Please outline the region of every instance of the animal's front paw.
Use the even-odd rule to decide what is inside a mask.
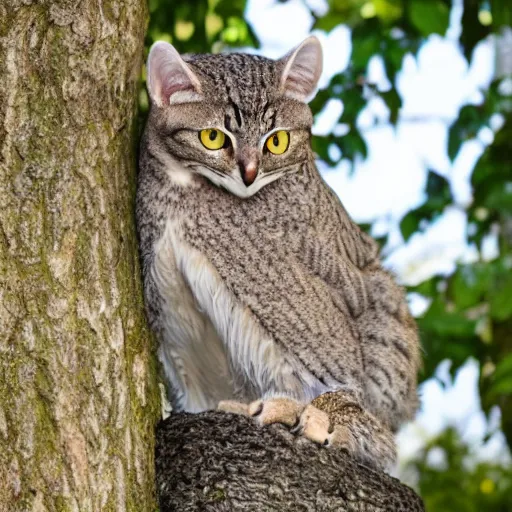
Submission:
[[[295,400],[287,398],[274,398],[272,399],[253,401],[249,406],[249,414],[261,425],[267,425],[275,423],[280,423],[290,427],[298,426],[300,415],[304,409],[304,405]]]
[[[363,409],[343,391],[324,394],[312,401],[302,412],[299,423],[296,429],[306,437],[324,446],[343,449],[361,461],[380,469],[389,470],[394,464],[396,457],[396,451],[393,433],[371,414]]]
[[[220,401],[217,407],[217,410],[230,413],[238,414],[246,416],[250,415],[249,414],[249,408],[248,404],[232,400],[224,400]]]
[[[219,403],[218,410],[252,416],[260,426],[279,423],[290,427],[292,432],[299,434],[316,443],[334,449],[343,449],[359,460],[380,469],[390,470],[395,460],[396,453],[393,435],[379,420],[359,406],[350,396],[343,392],[324,393],[306,406],[295,400],[287,398],[277,398],[255,401],[248,405],[233,401],[223,401]]]
[[[257,400],[249,404],[228,400],[219,402],[217,410],[248,416],[252,416],[259,425],[267,425],[275,423],[283,424],[289,427],[295,427],[299,425],[300,416],[305,406],[299,402],[295,400],[287,398],[272,398],[274,399]]]

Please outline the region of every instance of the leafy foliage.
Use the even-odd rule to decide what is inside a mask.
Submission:
[[[408,212],[403,218],[400,224],[402,235],[405,241],[409,239],[411,235],[420,230],[421,223],[428,219],[433,220],[444,211],[445,207],[452,203],[452,199],[449,184],[446,179],[429,169],[427,181],[426,191],[428,199],[425,203],[416,209]]]
[[[245,0],[196,0],[192,1],[182,0],[149,0],[150,17],[150,24],[146,40],[148,48],[155,40],[166,40],[174,45],[181,52],[199,53],[210,51],[215,44],[218,46],[214,49],[220,50],[224,45],[237,46],[254,46],[257,41],[250,27],[243,17],[245,6]]]
[[[481,258],[472,263],[460,264],[452,275],[447,277],[436,276],[410,289],[430,299],[430,306],[418,322],[425,354],[423,378],[431,378],[441,360],[450,359],[453,372],[470,357],[478,359],[481,369],[480,393],[484,410],[488,411],[497,404],[501,408],[503,432],[512,447],[512,114],[512,96],[509,88],[503,87],[503,77],[496,77],[480,103],[464,105],[456,121],[450,126],[447,150],[449,157],[454,161],[467,141],[479,140],[482,130],[494,131],[494,141],[485,150],[472,174],[473,200],[468,206],[454,205],[467,211],[469,225],[468,240],[480,250],[488,243],[490,233],[498,234],[499,255],[490,260]],[[397,75],[407,54],[415,54],[430,35],[447,33],[451,4],[450,0],[328,0],[328,10],[321,14],[313,10],[314,28],[329,32],[342,23],[351,27],[353,51],[348,69],[333,77],[327,88],[320,90],[310,106],[315,114],[323,110],[332,98],[341,100],[344,108],[338,122],[346,128],[342,136],[336,133],[313,137],[313,145],[318,157],[330,165],[335,165],[333,147],[337,147],[343,159],[353,162],[367,156],[366,142],[358,129],[358,119],[370,98],[380,97],[389,108],[389,120],[394,126],[400,118],[401,97],[396,85]],[[448,430],[426,447],[420,459],[411,463],[420,473],[419,487],[429,510],[443,511],[512,510],[512,470],[489,464],[466,465],[468,449],[453,430]],[[216,52],[228,47],[257,46],[258,42],[250,26],[244,19],[245,0],[149,0],[151,17],[146,42],[148,47],[157,39],[169,40],[182,52]],[[512,24],[512,4],[506,0],[464,0],[460,45],[469,62],[474,50],[487,36]],[[425,191],[426,199],[421,206],[407,213],[401,221],[400,228],[405,241],[430,224],[454,203],[449,184],[435,169],[429,169]],[[390,86],[384,90],[368,81],[367,72],[369,61],[376,56],[381,57]],[[444,450],[447,462],[444,468],[433,469],[428,463],[428,454],[434,447]],[[141,112],[147,108],[147,97],[141,93]]]
[[[425,502],[426,510],[438,512],[452,512],[456,510],[468,512],[505,512],[512,509],[512,469],[499,464],[494,464],[487,462],[482,462],[475,464],[468,463],[470,453],[468,447],[462,442],[455,429],[449,428],[438,437],[427,444],[418,459],[410,464],[408,469],[421,474],[419,489]],[[435,463],[432,459],[438,459]]]

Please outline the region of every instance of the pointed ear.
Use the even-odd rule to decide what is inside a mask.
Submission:
[[[284,65],[281,77],[281,89],[284,95],[300,101],[305,101],[314,91],[322,71],[322,49],[319,41],[315,36],[311,36],[306,39],[297,47],[280,60]]]
[[[171,44],[161,41],[153,44],[150,50],[147,62],[147,83],[149,94],[154,104],[161,107],[171,104],[183,103],[200,99],[201,88],[199,80],[193,72],[187,65],[176,50]]]

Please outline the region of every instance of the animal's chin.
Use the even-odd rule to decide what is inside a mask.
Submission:
[[[246,199],[251,197],[257,193],[262,188],[277,179],[279,175],[275,174],[260,176],[249,186],[245,185],[240,178],[225,174],[220,173],[204,167],[202,167],[197,171],[215,185],[224,189],[236,196],[242,199]]]
[[[239,185],[238,183],[226,183],[221,186],[234,195],[240,198],[245,199],[249,198],[255,194],[261,189],[263,185],[260,185],[256,182],[248,187],[243,184]]]
[[[249,186],[246,186],[241,180],[239,181],[229,177],[220,183],[214,183],[223,188],[234,195],[242,199],[246,199],[251,197],[255,194],[269,182],[262,179],[257,180]]]

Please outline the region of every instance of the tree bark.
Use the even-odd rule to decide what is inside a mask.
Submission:
[[[144,319],[133,212],[135,184],[136,106],[146,15],[145,0],[72,0],[50,1],[10,0],[0,3],[0,471],[0,511],[155,511],[154,474],[154,426],[159,403],[150,337]]]
[[[285,428],[277,425],[263,428],[257,427],[251,418],[223,413],[209,412],[198,415],[172,414],[166,421],[161,423],[157,432],[156,461],[157,483],[161,512],[210,511],[300,511],[419,512],[425,510],[421,500],[412,490],[390,476],[361,465],[339,450],[329,450],[318,446],[303,438],[295,437]]]

